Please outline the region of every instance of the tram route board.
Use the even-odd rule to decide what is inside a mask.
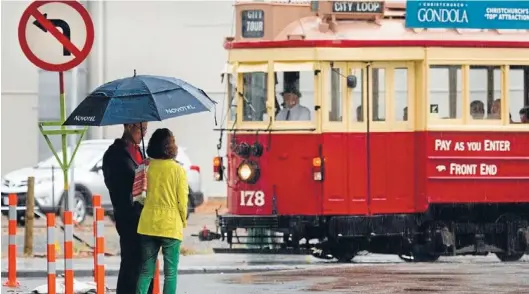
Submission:
[[[241,12],[242,24],[242,38],[264,38],[264,10],[244,10]]]

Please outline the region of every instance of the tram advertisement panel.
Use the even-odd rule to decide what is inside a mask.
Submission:
[[[460,179],[464,178],[473,179],[494,179],[529,180],[529,137],[527,133],[521,134],[510,134],[497,134],[488,136],[481,134],[450,135],[436,136],[433,135],[429,136],[427,145],[428,155],[428,178],[433,179]]]
[[[444,0],[438,1],[423,0],[419,1],[406,1],[406,27],[411,28],[431,28],[486,29],[529,29],[529,1],[512,1],[508,0],[496,1],[450,1]]]

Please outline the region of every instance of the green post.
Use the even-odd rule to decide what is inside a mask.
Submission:
[[[39,122],[39,129],[45,139],[48,146],[57,160],[63,172],[64,180],[64,189],[66,197],[64,200],[65,202],[65,207],[68,211],[70,208],[70,204],[68,198],[68,192],[69,180],[68,173],[70,165],[74,158],[85,133],[88,128],[86,127],[80,130],[67,130],[63,125],[66,119],[66,107],[64,85],[64,76],[63,72],[59,72],[59,77],[60,121]],[[70,159],[68,159],[67,140],[67,135],[73,135],[77,134],[80,135]],[[63,154],[62,159],[60,158],[49,137],[51,135],[60,135]],[[49,130],[45,130],[44,127],[53,127],[55,128],[60,127],[60,129]]]
[[[70,210],[70,198],[68,194],[68,188],[69,184],[68,177],[69,164],[72,163],[68,161],[67,150],[67,135],[63,132],[61,135],[62,150],[63,154],[62,162],[65,163],[66,168],[62,167],[64,183],[63,190],[64,191],[63,195],[66,195],[65,202],[65,210]],[[60,121],[64,123],[66,119],[66,112],[64,84],[64,72],[59,72],[60,108]],[[61,131],[65,131],[65,127],[61,125]]]

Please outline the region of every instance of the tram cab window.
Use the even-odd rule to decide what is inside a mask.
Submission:
[[[513,124],[529,123],[527,115],[529,115],[529,66],[510,66],[509,71],[509,82],[508,86],[509,94],[509,112],[511,116],[510,123]]]
[[[295,72],[276,72],[275,98],[279,102],[280,108],[275,117],[275,121],[303,121],[308,122],[314,120],[314,71],[297,71]]]
[[[236,120],[237,106],[237,102],[238,100],[236,96],[236,80],[235,76],[231,74],[227,74],[226,77],[228,98],[229,112],[229,118],[232,122]]]
[[[357,80],[356,87],[354,88],[350,88],[351,102],[352,100],[351,107],[351,112],[350,117],[351,115],[352,121],[350,122],[364,122],[363,95],[363,83],[364,71],[361,69],[353,69],[350,74],[355,76]]]
[[[342,114],[342,108],[343,110],[342,101],[342,83],[344,82],[342,77],[343,73],[342,73],[340,68],[331,68],[329,74],[329,91],[327,95],[330,102],[329,109],[329,121],[334,122],[339,122],[343,121]]]
[[[494,120],[501,120],[501,68],[500,66],[482,66],[474,65],[469,67],[469,97],[470,101],[469,114],[472,121],[481,120],[485,119]]]
[[[372,71],[372,89],[371,87],[372,93],[372,113],[373,121],[385,121],[386,101],[385,73],[385,69],[381,68],[373,68]]]
[[[408,121],[408,68],[395,68],[394,73],[394,95],[395,105],[394,109],[395,113],[395,121]]]
[[[430,115],[440,119],[458,119],[462,118],[462,67],[459,65],[430,65],[428,76],[429,76],[429,105]]]
[[[254,72],[250,73],[243,73],[243,121],[265,121],[266,117],[267,81],[267,73],[263,72]]]

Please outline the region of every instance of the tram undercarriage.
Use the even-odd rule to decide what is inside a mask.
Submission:
[[[434,262],[441,256],[472,255],[486,255],[494,252],[500,260],[506,262],[519,260],[525,253],[529,253],[529,219],[525,212],[529,211],[528,205],[435,205],[427,213],[413,214],[362,216],[239,216],[229,215],[217,216],[217,234],[204,229],[198,236],[201,241],[220,239],[231,246],[227,249],[215,248],[216,253],[299,254],[309,254],[322,259],[336,259],[341,262],[350,262],[359,252],[366,251],[381,254],[394,254],[408,262]]]

